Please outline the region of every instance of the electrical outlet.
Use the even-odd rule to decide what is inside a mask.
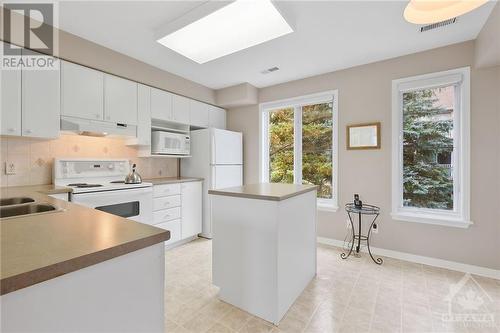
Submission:
[[[16,173],[16,165],[13,163],[15,162],[7,161],[5,167],[5,174],[8,175],[15,175]]]
[[[374,225],[373,223],[372,231],[375,235],[376,234],[379,232],[379,227],[377,223],[375,223]]]

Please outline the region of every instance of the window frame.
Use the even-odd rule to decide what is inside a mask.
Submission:
[[[470,66],[451,70],[392,80],[392,208],[391,215],[394,220],[466,228],[473,224],[470,220]],[[455,105],[459,106],[454,108],[453,126],[454,153],[452,157],[453,169],[453,187],[454,195],[453,210],[436,209],[412,207],[403,207],[403,110],[402,106],[403,92],[436,87],[455,85]]]
[[[338,117],[338,90],[332,90],[313,94],[259,104],[259,180],[264,183],[269,183],[269,113],[276,109],[287,108],[294,108],[294,179],[294,184],[300,184],[302,181],[302,119],[301,106],[308,105],[332,102],[332,118],[334,125],[332,131],[332,199],[327,199],[317,198],[317,209],[334,212],[338,210],[338,172],[339,168],[338,161],[338,132],[339,128]],[[300,159],[295,158],[297,156],[301,156]]]

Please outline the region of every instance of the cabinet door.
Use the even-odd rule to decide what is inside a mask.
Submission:
[[[194,236],[202,232],[202,181],[197,181],[195,182],[187,182],[181,184],[181,206],[182,226],[181,230],[183,239],[189,237]]]
[[[25,136],[41,138],[55,138],[59,136],[60,128],[60,64],[59,60],[48,56],[43,57],[50,58],[56,64],[57,70],[44,70],[22,69],[22,135]]]
[[[0,135],[14,135],[21,136],[21,68],[17,69],[1,70],[0,72],[1,84],[0,88],[1,88],[0,94],[1,98],[0,104],[1,122]]]
[[[212,127],[221,129],[225,129],[226,127],[226,112],[224,109],[212,106],[210,109],[209,114],[209,126]]]
[[[151,88],[142,84],[138,84],[137,95],[138,101],[137,106],[138,104],[137,114],[138,112],[137,133],[137,143],[140,145],[151,145],[151,115],[150,104]]]
[[[184,124],[189,124],[189,115],[190,103],[190,99],[187,98],[182,96],[174,95],[173,96],[172,103],[173,121]]]
[[[170,239],[163,244],[168,245],[169,245],[178,241],[181,240],[181,221],[179,220],[172,220],[174,221],[164,222],[153,226],[164,229],[170,231]]]
[[[203,128],[207,128],[209,125],[209,105],[198,101],[192,100],[190,100],[190,125]]]
[[[154,88],[151,88],[151,117],[155,119],[170,121],[172,120],[172,94],[162,90]]]
[[[132,81],[121,78],[113,75],[105,74],[104,81],[104,120],[111,122],[132,125],[137,125],[137,83]]]
[[[87,119],[94,119],[103,120],[103,91],[104,73],[82,66],[71,63],[65,61],[61,61],[61,111],[62,115],[71,116]]]

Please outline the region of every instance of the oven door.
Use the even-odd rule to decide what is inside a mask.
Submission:
[[[147,187],[143,188],[130,189],[83,193],[71,194],[71,201],[75,203],[129,219],[148,224],[152,223],[152,187]]]

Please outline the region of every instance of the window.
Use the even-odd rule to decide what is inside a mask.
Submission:
[[[465,227],[470,224],[469,217],[469,84],[470,71],[468,67],[449,71],[396,80],[393,81],[393,144],[392,161],[393,165],[392,190],[392,217],[398,220]]]
[[[336,141],[337,125],[337,91],[332,91],[283,101],[261,104],[261,111],[261,178],[261,182],[282,183],[309,184],[318,185],[318,204],[321,208],[333,210],[337,209],[337,192],[336,171],[337,145]]]

